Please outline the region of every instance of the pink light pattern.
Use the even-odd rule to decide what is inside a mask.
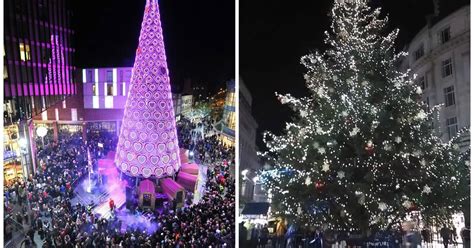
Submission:
[[[147,178],[160,178],[173,175],[180,167],[179,149],[178,144],[170,83],[168,72],[158,4],[156,0],[147,0],[132,76],[115,158],[115,164],[121,171],[129,176]]]

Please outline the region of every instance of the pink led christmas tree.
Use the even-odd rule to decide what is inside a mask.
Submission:
[[[160,178],[173,175],[180,167],[178,142],[175,124],[175,119],[163,38],[158,4],[156,0],[147,0],[135,61],[131,83],[124,114],[115,160],[115,164],[121,171],[130,176],[147,178],[151,177]]]

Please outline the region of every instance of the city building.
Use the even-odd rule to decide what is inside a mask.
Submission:
[[[32,119],[58,103],[63,102],[69,96],[75,95],[78,91],[77,85],[74,83],[73,76],[74,71],[73,60],[75,49],[71,46],[74,32],[71,28],[71,18],[70,1],[62,0],[51,1],[15,0],[6,0],[4,6],[4,48],[3,52],[4,66],[4,138],[5,155],[4,168],[5,178],[10,180],[32,174],[36,169],[36,161],[32,155],[35,151],[35,142],[32,142],[36,136],[35,128]]]
[[[223,116],[223,112],[225,104],[226,96],[226,92],[224,89],[220,89],[217,93],[210,98],[211,116],[211,117],[214,123],[215,122],[220,121]]]
[[[175,116],[177,121],[179,120],[182,112],[182,94],[180,93],[172,93],[173,104]]]
[[[118,134],[123,116],[132,73],[132,67],[111,67],[107,68],[88,68],[82,69],[83,95],[84,108],[86,113],[83,120],[88,123],[88,127],[95,129],[104,129],[110,132],[114,132]]]
[[[190,114],[191,110],[192,112],[193,100],[193,95],[182,95],[181,98],[181,114],[186,115]]]
[[[235,109],[236,100],[235,97],[235,80],[231,80],[227,82],[227,88],[226,97],[221,128],[221,140],[224,144],[233,145],[235,141],[236,116]]]
[[[239,164],[242,176],[240,194],[241,199],[244,201],[259,201],[262,199],[255,199],[254,195],[257,182],[257,172],[259,168],[259,163],[257,155],[256,136],[258,124],[252,114],[252,96],[242,80],[240,80],[239,83],[239,155]]]
[[[416,74],[418,83],[423,91],[422,100],[431,107],[442,104],[439,114],[439,122],[433,124],[445,142],[456,136],[456,133],[463,128],[470,126],[470,6],[465,6],[450,14],[443,18],[437,18],[435,22],[430,23],[421,30],[408,45],[409,56],[403,62],[403,67],[410,68],[412,73]],[[467,133],[463,138],[460,145],[464,150],[469,146],[469,136]]]
[[[428,21],[428,25],[421,29],[407,46],[408,55],[402,63],[402,69],[411,69],[411,72],[417,75],[417,82],[423,91],[422,96],[423,102],[431,108],[438,105],[442,105],[439,112],[439,121],[434,121],[433,126],[445,143],[451,140],[461,129],[470,127],[470,6],[465,6],[449,14],[435,9],[434,17]],[[469,225],[470,215],[469,205],[462,213],[455,214],[452,219],[454,226],[457,230]],[[470,138],[469,133],[463,133],[459,145],[462,151],[468,151],[470,144]],[[445,14],[440,17],[440,13]],[[455,237],[459,241],[459,236]]]

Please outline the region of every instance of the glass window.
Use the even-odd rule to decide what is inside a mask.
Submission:
[[[419,80],[419,84],[422,90],[426,89],[427,87],[428,89],[428,85],[427,80],[425,76],[421,76]]]
[[[113,74],[112,70],[107,70],[107,82],[113,82]]]
[[[78,118],[77,113],[77,109],[75,108],[71,108],[71,120],[73,121],[77,121]]]
[[[106,95],[109,96],[113,96],[113,84],[106,84],[106,90],[107,88]]]
[[[452,75],[452,62],[451,58],[443,61],[442,62],[442,77],[444,78],[448,76]]]
[[[19,44],[20,54],[20,59],[23,61],[27,61],[31,60],[30,51],[30,49],[29,45],[22,43]]]
[[[422,57],[424,54],[424,46],[422,43],[419,48],[415,51],[414,58],[415,56],[415,61]]]
[[[97,88],[95,84],[94,85],[93,83],[92,88],[93,95],[97,96],[98,95]]]
[[[453,118],[448,118],[446,122],[447,130],[449,139],[451,139],[456,136],[457,132],[458,132],[457,121],[457,117],[451,117]]]
[[[448,27],[446,28],[442,30],[441,30],[440,34],[440,38],[441,44],[443,44],[450,40],[451,36],[450,35],[450,27]]]
[[[231,106],[235,106],[235,93],[233,92],[231,92],[227,94],[226,101],[226,105]]]
[[[444,88],[445,104],[446,107],[450,106],[455,104],[455,95],[454,86],[449,86],[451,87]]]
[[[93,82],[93,74],[92,70],[87,70],[88,80],[88,82]]]
[[[4,79],[8,78],[8,72],[7,67],[8,66],[4,65]]]
[[[120,95],[125,96],[126,96],[126,83],[124,83],[126,82],[122,83],[122,94]]]

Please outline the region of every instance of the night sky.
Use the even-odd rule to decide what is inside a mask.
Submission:
[[[269,130],[279,135],[284,127],[284,123],[291,120],[292,113],[289,108],[280,104],[276,99],[275,91],[284,94],[289,93],[298,97],[308,94],[303,78],[304,68],[299,62],[301,57],[317,49],[322,51],[325,49],[323,32],[330,29],[330,20],[328,15],[334,0],[316,0],[285,1],[281,0],[263,1],[240,0],[240,31],[239,35],[240,43],[240,72],[241,78],[252,93],[253,99],[253,114],[259,125],[257,140],[260,149],[264,149],[261,133],[265,130]],[[395,1],[383,0],[371,0],[371,6],[382,7],[382,15],[389,14],[389,29],[399,28],[400,32],[397,42],[397,47],[401,48],[411,40],[418,31],[426,25],[426,15],[433,13],[433,0],[399,0]],[[468,0],[441,1],[440,9],[441,15],[445,15],[468,3]]]
[[[224,85],[225,81],[234,78],[235,64],[235,5],[234,1],[210,0],[197,1],[193,0],[160,0],[160,12],[168,64],[172,84],[182,84],[185,79],[189,78],[198,84],[204,82],[211,86]],[[75,30],[76,66],[80,68],[91,67],[133,66],[146,0],[111,0],[87,1],[78,0],[73,2],[73,26]]]

